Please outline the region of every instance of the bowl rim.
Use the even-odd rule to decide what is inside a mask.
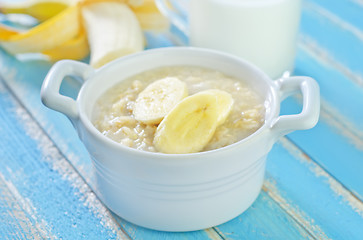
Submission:
[[[79,119],[90,134],[99,141],[104,143],[114,149],[138,156],[142,158],[172,159],[181,159],[192,158],[198,156],[205,156],[212,155],[218,152],[228,151],[232,148],[236,148],[240,145],[251,141],[264,133],[265,130],[271,128],[271,124],[278,114],[280,107],[279,96],[273,80],[259,68],[251,63],[241,58],[231,54],[215,50],[195,47],[181,47],[177,46],[175,47],[166,47],[147,50],[119,58],[111,62],[96,70],[94,74],[82,85],[77,98],[77,105],[79,113]],[[92,84],[95,76],[105,71],[114,65],[120,64],[131,59],[139,58],[140,56],[162,52],[168,53],[175,52],[175,54],[188,51],[197,54],[206,54],[215,55],[219,57],[232,60],[248,67],[255,75],[264,80],[265,83],[268,84],[268,88],[271,95],[270,103],[270,112],[263,125],[253,133],[246,137],[234,143],[217,149],[193,153],[175,154],[169,154],[158,152],[152,152],[140,150],[125,146],[103,135],[91,122],[82,106],[82,100],[88,87]]]

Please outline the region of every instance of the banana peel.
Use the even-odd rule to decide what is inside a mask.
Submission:
[[[146,30],[161,31],[165,30],[169,28],[169,23],[168,19],[163,16],[158,9],[156,5],[154,0],[144,0],[143,4],[139,5],[131,5],[131,7],[139,21],[142,28],[142,29]]]
[[[42,52],[54,48],[75,37],[76,37],[80,30],[79,11],[78,6],[74,6],[68,8],[64,11],[48,20],[29,30],[18,34],[14,34],[6,37],[5,41],[1,41],[1,46],[8,52],[12,54],[35,52]],[[5,40],[1,38],[4,36],[0,36],[0,40]]]
[[[82,28],[78,35],[75,37],[52,49],[51,49],[41,52],[45,55],[47,55],[50,61],[57,61],[62,59],[66,59],[79,60],[84,58],[88,56],[90,52],[89,50],[89,46],[87,38],[87,35],[84,29]]]
[[[32,1],[28,1],[24,3],[9,3],[3,4],[0,8],[0,12],[7,14],[17,13],[20,14],[26,14],[31,16],[37,19],[42,22],[58,14],[64,10],[69,7],[69,2],[62,0],[34,0]]]
[[[3,40],[7,41],[8,40],[12,38],[12,36],[14,36],[19,34],[19,31],[15,31],[17,30],[11,28],[4,25],[1,25],[0,23],[0,41]]]
[[[78,60],[87,56],[90,51],[88,40],[90,40],[84,25],[84,20],[81,13],[83,7],[93,4],[103,2],[117,2],[127,4],[136,16],[143,30],[159,30],[168,28],[168,21],[159,12],[153,0],[32,0],[22,4],[14,3],[0,5],[0,12],[5,14],[14,13],[27,14],[38,19],[41,23],[25,32],[21,32],[0,23],[0,46],[4,48],[9,53],[13,54],[39,52],[49,56],[50,60],[54,61],[62,59],[73,59]],[[118,57],[118,53],[114,52],[113,58]],[[88,26],[88,28],[97,28],[94,26]]]

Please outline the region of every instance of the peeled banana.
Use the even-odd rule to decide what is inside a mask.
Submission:
[[[217,127],[224,122],[230,112],[233,102],[233,98],[229,93],[219,90],[207,90],[195,94],[185,98],[172,109],[161,122],[157,128],[153,142],[157,150],[164,153],[178,154],[183,153],[192,153],[201,151],[211,139]]]
[[[125,3],[111,2],[98,2],[86,5],[82,7],[82,13],[91,51],[90,63],[93,67],[98,68],[107,63],[119,57],[136,52],[144,50],[144,40],[142,31],[139,22],[130,8]]]
[[[158,124],[170,111],[176,104],[188,95],[188,91],[185,83],[174,77],[167,77],[156,81],[147,86],[138,96],[135,102],[133,112],[135,119],[142,122],[146,124]]]

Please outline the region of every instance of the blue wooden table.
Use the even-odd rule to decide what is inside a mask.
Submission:
[[[95,193],[93,169],[88,155],[70,123],[64,116],[43,106],[40,101],[40,88],[45,75],[51,66],[49,62],[36,57],[13,58],[0,48],[0,239],[145,239],[149,240],[156,239],[309,239],[363,239],[363,0],[304,0],[303,10],[296,61],[295,75],[311,76],[317,80],[321,89],[321,117],[316,127],[307,131],[298,131],[280,139],[268,156],[266,176],[262,190],[257,200],[245,213],[222,225],[201,231],[182,233],[159,232],[139,227],[119,218],[103,205]],[[166,36],[147,33],[149,48],[169,46],[174,44]],[[287,99],[282,106],[282,113],[295,113],[300,111],[301,105],[299,97]],[[79,87],[77,83],[69,79],[62,88],[65,94],[74,95]]]

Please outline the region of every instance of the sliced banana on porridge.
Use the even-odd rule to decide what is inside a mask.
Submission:
[[[237,142],[252,134],[264,124],[265,108],[263,99],[242,79],[238,79],[212,69],[190,66],[167,66],[149,70],[135,75],[123,80],[105,92],[97,101],[92,118],[93,123],[99,131],[109,138],[119,143],[142,151],[172,153],[189,153],[203,151],[208,151],[224,147]],[[122,127],[128,127],[130,131]]]
[[[188,95],[188,92],[186,84],[175,77],[167,77],[156,81],[147,86],[138,96],[135,102],[133,113],[135,119],[146,124],[156,124],[160,123],[162,119],[166,116],[175,105]]]
[[[233,99],[230,93],[219,90],[206,90],[197,93],[184,99],[175,106],[171,111],[162,121],[157,128],[154,139],[154,144],[157,150],[164,153],[188,153],[199,152],[205,147],[212,137],[217,127],[225,121],[233,105]]]
[[[228,93],[224,91],[215,89],[210,89],[210,90],[203,91],[208,93],[215,94],[218,98],[218,106],[220,109],[218,110],[219,114],[218,119],[218,126],[224,123],[228,116],[232,108],[234,101],[231,95],[231,94]]]

